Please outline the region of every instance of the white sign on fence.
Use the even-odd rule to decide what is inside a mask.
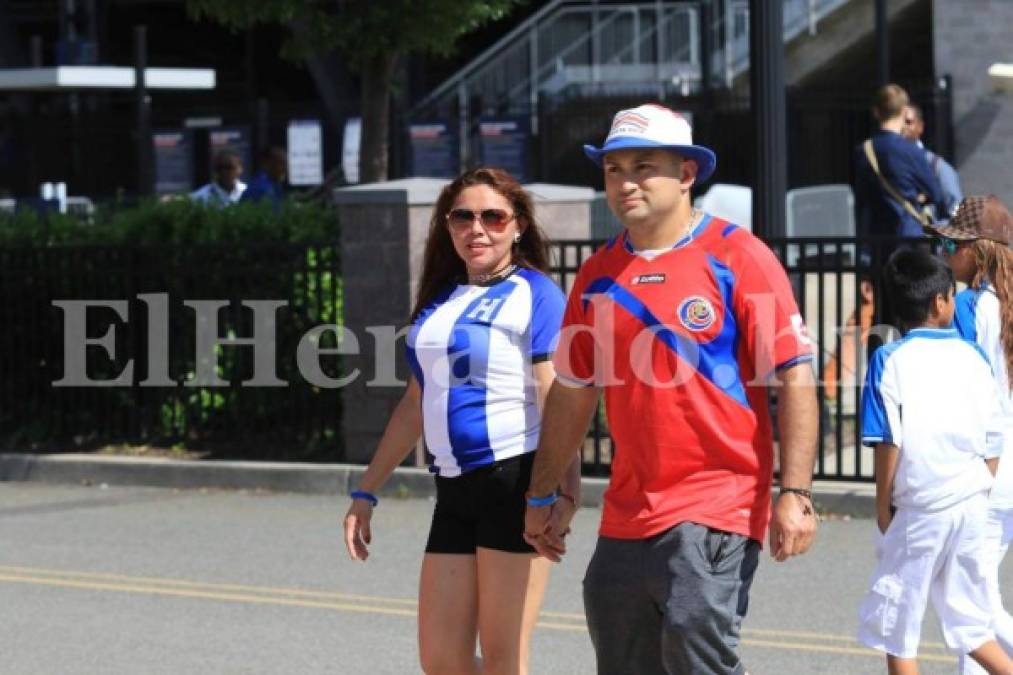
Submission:
[[[346,182],[356,184],[360,181],[359,172],[359,164],[361,140],[361,118],[350,118],[346,120],[344,130],[342,156],[342,166]]]
[[[323,167],[322,128],[319,120],[293,120],[289,122],[287,133],[288,147],[288,163],[289,183],[294,186],[311,186],[323,184]]]

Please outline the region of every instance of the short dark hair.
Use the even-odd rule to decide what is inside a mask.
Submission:
[[[260,151],[259,156],[259,161],[263,164],[269,163],[277,159],[287,159],[287,151],[283,148],[279,146],[267,146]]]
[[[232,150],[226,149],[216,153],[213,160],[213,167],[216,172],[224,171],[229,169],[236,165],[242,165],[242,161],[238,153]]]
[[[929,316],[932,305],[937,295],[947,296],[951,291],[955,291],[955,282],[953,272],[945,262],[924,249],[903,249],[895,252],[887,262],[883,275],[885,291],[889,298],[897,321],[903,329],[908,329],[923,325]]]

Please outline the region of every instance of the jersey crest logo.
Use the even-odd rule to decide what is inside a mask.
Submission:
[[[712,305],[706,298],[699,296],[690,296],[680,303],[677,311],[678,317],[683,326],[692,331],[697,332],[705,330],[715,322],[715,313]]]
[[[495,299],[482,298],[474,308],[467,314],[466,318],[476,320],[480,322],[490,322],[493,314],[498,306],[503,302],[502,298],[493,298]]]

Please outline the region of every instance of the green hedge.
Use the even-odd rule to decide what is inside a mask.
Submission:
[[[269,205],[238,205],[220,211],[181,201],[101,208],[88,223],[67,215],[24,213],[0,216],[0,321],[6,328],[0,336],[0,357],[7,365],[0,394],[0,449],[42,452],[97,448],[117,444],[177,445],[223,458],[281,460],[336,461],[344,457],[340,437],[341,412],[340,391],[312,387],[300,377],[294,359],[298,342],[312,326],[343,323],[338,222],[334,210],[315,203],[289,203],[276,213]],[[81,389],[50,386],[63,375],[63,315],[52,304],[55,299],[123,298],[129,301],[130,322],[116,328],[117,360],[106,363],[99,350],[89,370],[91,378],[106,379],[119,372],[127,359],[135,362],[135,382],[145,375],[147,335],[146,308],[136,298],[143,292],[169,295],[171,324],[170,377],[180,382],[193,376],[197,355],[193,353],[194,316],[182,303],[188,299],[257,299],[285,300],[289,304],[278,313],[277,374],[290,386],[275,388],[106,387]],[[246,349],[218,349],[220,377],[236,383],[250,377],[251,359]],[[252,328],[248,314],[223,310],[218,327],[222,334],[249,335]],[[112,324],[109,311],[89,313],[89,336],[103,335]],[[342,374],[339,356],[322,358],[322,367],[331,378]],[[333,348],[333,335],[327,333],[320,346]]]
[[[209,208],[185,199],[175,199],[163,202],[151,200],[132,207],[114,203],[100,206],[88,221],[74,215],[54,213],[42,214],[28,210],[13,214],[0,214],[0,247],[43,247],[69,245],[106,244],[142,245],[280,241],[297,243],[336,240],[338,235],[337,225],[333,209],[318,202],[287,202],[276,212],[269,203],[243,203],[223,209]]]

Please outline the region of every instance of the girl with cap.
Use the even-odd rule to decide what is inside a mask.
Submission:
[[[996,196],[971,196],[961,202],[952,221],[927,227],[942,238],[943,254],[958,281],[968,284],[968,288],[957,295],[954,326],[963,337],[978,344],[990,360],[998,391],[1007,418],[1005,448],[990,496],[990,507],[986,533],[986,547],[982,554],[986,578],[993,606],[996,638],[1008,653],[1013,653],[1013,617],[1004,610],[998,584],[999,565],[1013,536],[1013,395],[1013,292],[1013,217]],[[966,675],[986,672],[970,658],[961,656],[960,673]]]

